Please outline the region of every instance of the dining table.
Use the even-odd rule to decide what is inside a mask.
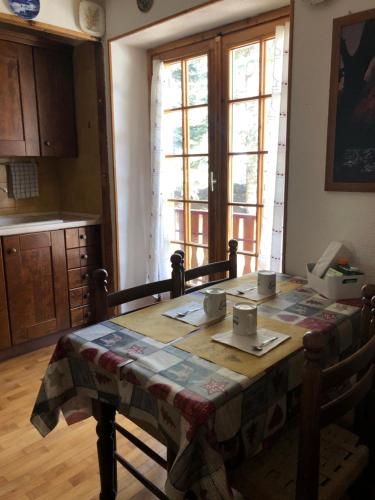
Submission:
[[[360,299],[330,300],[311,289],[304,278],[278,273],[277,278],[277,294],[255,301],[239,291],[256,287],[257,272],[214,285],[227,290],[227,315],[218,322],[197,320],[188,322],[188,315],[167,316],[169,311],[193,309],[192,303],[202,308],[206,289],[173,299],[160,301],[152,305],[67,334],[58,341],[44,376],[30,420],[42,436],[46,436],[56,427],[61,413],[69,425],[93,416],[97,417],[99,430],[99,464],[101,471],[101,498],[110,500],[116,496],[113,432],[114,418],[116,411],[159,437],[174,457],[167,474],[165,493],[169,499],[231,499],[232,495],[228,478],[228,472],[256,454],[271,447],[283,431],[298,416],[304,358],[302,338],[307,331],[318,330],[326,334],[325,364],[329,365],[350,354],[360,343]],[[232,331],[232,308],[238,302],[256,303],[258,312],[258,327],[286,336],[286,340],[262,354],[247,352],[214,340],[212,336]]]

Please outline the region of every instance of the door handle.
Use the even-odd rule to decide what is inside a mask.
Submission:
[[[212,171],[210,171],[210,191],[213,192],[215,191],[215,187],[217,183],[217,179],[214,176],[214,172]]]

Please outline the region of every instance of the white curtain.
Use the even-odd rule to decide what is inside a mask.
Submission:
[[[167,195],[165,191],[167,184],[165,177],[167,176],[163,169],[163,160],[164,156],[163,137],[162,131],[163,127],[163,88],[165,88],[165,74],[163,61],[158,60],[153,60],[153,73],[151,86],[150,111],[151,179],[151,200],[148,262],[147,271],[147,279],[149,282],[169,278],[171,271],[169,259],[170,248],[168,229],[168,214]]]
[[[289,39],[290,34],[289,23],[277,27],[274,48],[274,62],[271,110],[267,118],[269,124],[268,131],[268,153],[265,157],[264,170],[264,177],[262,231],[260,245],[260,254],[258,265],[259,269],[267,269],[280,272],[282,268],[283,235],[284,223],[286,147],[287,121],[288,89]]]

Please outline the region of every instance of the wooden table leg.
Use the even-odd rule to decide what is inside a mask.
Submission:
[[[96,431],[98,436],[97,447],[101,487],[100,500],[115,500],[117,493],[117,470],[115,456],[116,446],[115,425],[115,417],[116,411],[115,407],[99,401],[93,401],[93,410],[94,416],[97,421]]]

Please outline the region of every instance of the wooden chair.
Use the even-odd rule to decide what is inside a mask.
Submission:
[[[361,323],[361,338],[363,343],[367,341],[369,337],[370,333],[371,311],[372,308],[371,303],[372,298],[375,297],[375,284],[365,284],[362,289],[362,300]]]
[[[107,287],[108,272],[103,269],[98,269],[93,273],[94,289],[95,317],[97,322],[108,320],[111,308],[136,300],[163,293],[170,292],[171,298],[181,296],[181,270],[182,264],[180,255],[175,254],[171,256],[172,268],[172,278],[147,284],[108,294]],[[102,487],[110,476],[112,483],[117,483],[115,466],[117,461],[124,467],[158,498],[168,500],[167,496],[124,457],[116,452],[116,439],[114,435],[107,441],[100,439],[98,443],[102,441],[107,442],[106,446],[98,444],[98,450]],[[137,437],[115,421],[114,429],[164,469],[168,469],[174,457],[168,454],[167,461]],[[100,438],[103,431],[101,422],[103,409],[103,405],[96,410],[96,417],[99,423],[97,432]],[[107,406],[103,410],[112,414],[113,420],[115,417],[115,411]],[[150,425],[149,433],[155,438],[161,440],[153,431]],[[110,451],[110,447],[114,447],[112,455]],[[113,459],[115,464],[107,464]],[[108,429],[104,428],[104,432],[108,432]]]
[[[375,320],[373,316],[371,323],[369,340],[351,356],[326,369],[321,369],[325,347],[325,334],[320,332],[309,332],[304,336],[305,360],[302,389],[300,427],[287,431],[283,435],[271,450],[265,451],[249,460],[233,473],[232,480],[233,487],[253,500],[339,500],[368,464],[368,448],[362,444],[371,427],[361,424],[359,436],[333,423],[350,409],[356,407],[367,398],[370,403],[373,398],[368,397],[374,386],[375,339]],[[331,389],[336,390],[335,396],[327,401],[325,395],[330,394]],[[354,377],[356,381],[352,384],[342,385]]]
[[[108,319],[111,309],[120,305],[141,299],[169,292],[172,299],[181,295],[182,269],[182,257],[176,253],[171,256],[172,269],[171,278],[161,281],[153,282],[112,293],[108,293],[107,286],[108,272],[104,269],[96,269],[93,274],[94,293],[95,321],[98,322]]]
[[[174,253],[181,256],[182,260],[182,270],[181,274],[182,284],[182,293],[187,294],[218,283],[237,277],[237,253],[238,241],[233,239],[229,241],[229,257],[227,260],[210,263],[209,264],[197,267],[187,270],[184,269],[184,251],[178,250]],[[186,286],[187,283],[198,278],[215,275],[215,274],[221,273],[219,274],[228,273],[227,277],[206,282],[202,284],[194,286]]]

